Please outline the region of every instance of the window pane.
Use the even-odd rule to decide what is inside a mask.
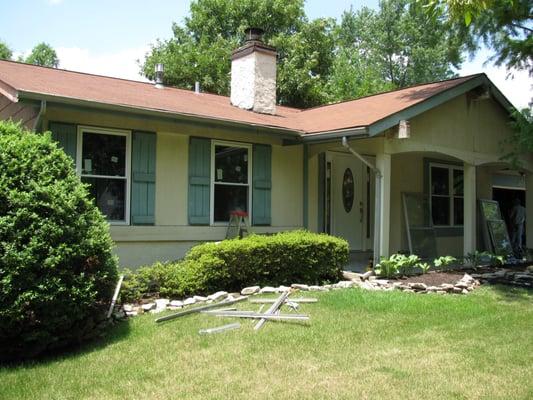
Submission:
[[[216,185],[215,185],[214,188],[214,222],[228,222],[230,217],[230,211],[240,210],[243,211],[248,211],[248,186]]]
[[[240,147],[218,146],[215,146],[215,182],[241,183],[248,184],[248,149]]]
[[[464,221],[464,202],[463,198],[454,198],[454,225],[463,225]]]
[[[449,169],[447,168],[431,167],[431,194],[442,195],[449,195]]]
[[[463,196],[464,192],[464,175],[462,170],[453,169],[453,174],[454,195],[461,196]]]
[[[432,196],[432,216],[434,225],[450,225],[450,197],[440,197]]]
[[[125,177],[126,152],[126,136],[110,135],[91,133],[83,133],[82,160],[82,174],[89,175],[120,176]]]
[[[90,186],[89,190],[91,195],[95,200],[96,205],[108,220],[117,221],[125,221],[125,195],[126,181],[121,179],[94,178],[82,177],[82,182],[89,184]]]

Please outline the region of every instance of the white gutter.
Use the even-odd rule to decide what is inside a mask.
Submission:
[[[380,170],[366,160],[363,156],[358,153],[349,145],[347,137],[343,135],[342,140],[342,146],[344,147],[352,154],[361,161],[373,171],[375,175],[375,211],[374,234],[374,250],[373,258],[374,260],[373,265],[374,269],[380,260],[380,247],[381,243],[380,230],[382,216],[381,203],[381,181],[383,176]]]
[[[39,112],[33,125],[33,131],[35,131],[38,129],[37,128],[42,121],[42,117],[45,115],[47,106],[46,100],[41,100],[41,103]]]

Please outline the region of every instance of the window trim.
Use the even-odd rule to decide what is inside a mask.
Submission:
[[[244,186],[248,187],[248,217],[251,224],[252,218],[252,194],[253,182],[252,169],[253,145],[249,143],[238,142],[218,140],[211,140],[211,152],[210,175],[210,226],[227,226],[229,222],[214,222],[214,216],[215,202],[214,195],[215,184],[233,186]],[[234,183],[215,182],[215,152],[216,146],[225,146],[245,148],[248,150],[248,184]]]
[[[456,196],[453,191],[454,191],[453,178],[454,180],[453,171],[455,170],[459,170],[463,172],[463,178],[464,176],[464,167],[457,164],[430,161],[428,164],[428,194],[431,219],[433,224],[433,196],[438,197],[445,197],[449,198],[449,207],[450,212],[449,217],[449,224],[445,225],[432,225],[436,228],[463,228],[464,224],[454,224],[454,198],[462,198],[464,202],[464,180],[463,183],[463,196]],[[449,191],[448,195],[433,195],[432,190],[432,175],[431,170],[433,167],[437,168],[448,169],[448,185]]]
[[[126,147],[125,178],[126,182],[125,205],[125,220],[106,220],[110,225],[125,226],[130,225],[130,211],[131,189],[131,141],[132,131],[127,130],[103,128],[84,125],[78,125],[77,130],[76,167],[76,172],[79,177],[90,175],[82,175],[82,160],[83,138],[83,133],[91,133],[107,135],[126,136]],[[89,177],[113,179],[113,177],[101,175],[91,175]],[[122,178],[114,178],[117,179],[124,179]]]

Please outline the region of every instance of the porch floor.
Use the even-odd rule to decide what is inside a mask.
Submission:
[[[373,251],[372,250],[368,251],[351,251],[348,265],[344,269],[348,271],[359,272],[365,272],[369,264],[369,260],[373,259]]]

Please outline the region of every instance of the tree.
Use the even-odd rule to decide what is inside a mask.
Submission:
[[[404,87],[424,82],[446,79],[455,76],[453,68],[458,68],[462,61],[461,54],[465,45],[465,37],[450,23],[446,23],[441,19],[426,14],[420,5],[408,0],[385,0],[380,2],[380,9],[376,11],[365,7],[358,11],[351,9],[343,14],[338,31],[338,44],[340,48],[330,82],[331,93],[339,99],[346,99],[358,95],[366,95],[380,91]]]
[[[449,21],[461,22],[469,29],[471,34],[482,39],[486,46],[494,50],[495,54],[491,59],[497,65],[504,65],[509,69],[527,70],[533,76],[533,31],[532,27],[533,17],[533,2],[529,0],[479,0],[474,1],[448,0],[417,0],[427,7],[428,13],[444,16]],[[475,51],[475,46],[470,50]]]
[[[72,160],[53,141],[50,134],[39,134],[28,131],[11,121],[0,121],[0,361],[22,357],[30,357],[50,349],[75,344],[101,333],[99,324],[106,319],[106,313],[117,278],[117,261],[112,252],[113,243],[110,236],[108,225],[74,170]]]
[[[32,50],[29,56],[25,58],[24,62],[36,65],[57,68],[59,65],[59,60],[55,51],[49,44],[43,42],[36,45]]]
[[[279,104],[300,107],[307,107],[375,93],[380,91],[453,76],[452,68],[460,65],[463,39],[451,25],[436,17],[428,17],[414,0],[382,0],[378,13],[366,7],[357,13],[352,10],[344,13],[340,28],[334,19],[307,20],[301,0],[197,0],[191,3],[190,17],[186,18],[183,26],[173,24],[173,38],[155,43],[141,66],[142,73],[150,79],[154,79],[154,65],[161,62],[165,65],[165,84],[191,89],[196,81],[200,82],[204,90],[225,95],[229,94],[230,78],[230,54],[242,41],[244,29],[248,27],[262,27],[265,31],[265,41],[278,50],[278,81],[277,92]]]
[[[1,41],[0,42],[0,59],[4,59],[9,60],[12,58],[12,51],[8,46],[7,44]]]
[[[265,30],[265,41],[279,35],[295,33],[304,22],[303,0],[276,1],[268,0],[242,0],[238,1],[216,0],[196,0],[190,4],[190,17],[186,18],[183,26],[173,23],[173,38],[164,41],[158,40],[146,57],[141,67],[141,73],[150,79],[154,79],[154,65],[162,62],[165,66],[164,83],[187,89],[194,87],[194,82],[199,81],[203,89],[209,92],[226,95],[229,93],[230,77],[230,60],[231,52],[238,47],[244,35],[244,30],[249,27],[256,26]]]

